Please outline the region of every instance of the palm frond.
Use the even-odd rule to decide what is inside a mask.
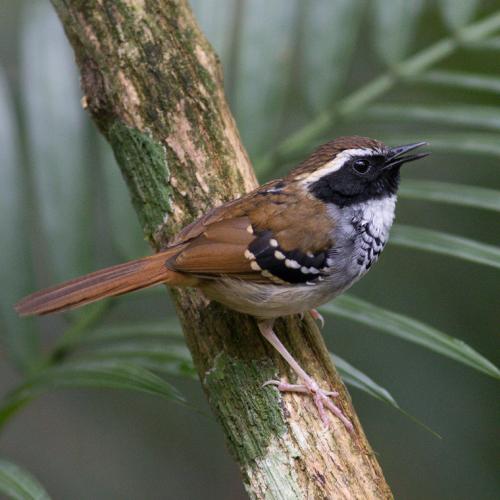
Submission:
[[[472,91],[490,92],[496,94],[500,94],[500,79],[496,76],[491,76],[487,74],[447,70],[433,70],[414,77],[409,82],[420,84],[449,88],[455,88]]]
[[[359,389],[374,397],[399,409],[399,406],[388,390],[382,387],[361,371],[356,368],[341,357],[330,352],[331,357],[343,380],[346,384]]]
[[[480,133],[474,132],[449,132],[451,131],[442,132],[428,131],[420,136],[425,137],[431,146],[432,152],[455,154],[464,154],[469,155],[470,159],[474,161],[477,156],[482,157],[490,157],[494,159],[500,158],[500,145],[498,139],[498,134],[484,132]],[[389,144],[403,144],[410,140],[410,142],[415,140],[415,134],[402,134],[398,133],[384,134],[379,135]]]
[[[333,301],[319,308],[322,313],[333,314],[363,324],[368,327],[400,338],[419,345],[464,364],[495,378],[500,378],[500,371],[490,362],[462,341],[445,334],[430,326],[407,316],[387,310],[363,300],[344,294]]]
[[[431,252],[439,254],[463,259],[475,263],[487,265],[496,268],[500,268],[500,248],[495,246],[482,243],[469,239],[452,235],[439,231],[404,225],[396,224],[393,228],[391,232],[390,244]]]
[[[458,41],[472,43],[481,41],[500,30],[500,12],[496,12],[482,20],[460,29],[454,37],[446,37],[425,49],[403,61],[399,62],[393,71],[384,73],[339,101],[330,109],[321,113],[313,120],[277,145],[272,152],[268,154],[257,162],[257,168],[260,173],[270,169],[277,162],[289,162],[309,150],[314,143],[323,138],[336,122],[349,118],[364,108],[388,93],[395,85],[424,72],[448,57],[460,48]]]
[[[184,402],[182,395],[170,384],[150,371],[132,363],[119,359],[108,359],[81,360],[67,362],[45,368],[29,378],[6,396],[0,404],[0,428],[17,411],[32,399],[49,390],[67,388],[97,388],[134,390],[162,397],[177,402]]]
[[[50,500],[49,495],[38,481],[29,472],[12,462],[5,459],[0,459],[0,491],[5,497],[17,500]]]
[[[467,207],[483,209],[500,212],[500,191],[481,187],[426,180],[419,180],[411,179],[409,180],[404,180],[399,190],[399,194],[402,198],[429,201]]]
[[[390,121],[401,123],[410,122],[414,124],[427,123],[434,125],[445,125],[453,127],[463,126],[495,131],[500,131],[500,118],[497,108],[493,106],[465,105],[452,104],[446,105],[439,104],[419,105],[413,105],[392,103],[390,104],[379,104],[370,106],[364,111],[358,115],[358,118],[375,120],[377,124],[382,124],[386,121]]]

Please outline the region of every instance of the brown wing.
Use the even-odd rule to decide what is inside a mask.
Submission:
[[[330,247],[331,221],[322,203],[302,193],[299,185],[286,185],[280,180],[276,180],[239,199],[216,208],[194,223],[183,230],[174,242],[186,244],[184,249],[168,261],[169,269],[207,278],[225,275],[262,282],[285,283],[302,283],[314,281],[326,267],[327,251]]]
[[[266,282],[270,280],[262,276],[260,272],[252,268],[251,260],[246,255],[249,246],[255,237],[252,231],[252,222],[250,216],[259,200],[260,194],[265,191],[282,182],[279,178],[262,186],[238,199],[230,201],[211,210],[203,216],[184,228],[171,243],[171,247],[187,243],[184,249],[176,256],[168,261],[167,265],[170,269],[186,273],[190,273],[207,278],[230,274],[241,279],[249,279]]]
[[[332,221],[326,210],[325,204],[308,194],[305,194],[299,182],[285,182],[281,179],[277,179],[261,186],[252,192],[238,199],[226,203],[211,210],[205,215],[183,229],[171,243],[174,245],[192,240],[203,233],[211,224],[247,216],[255,232],[270,230],[287,251],[298,247],[302,252],[323,250],[331,246]]]
[[[229,201],[217,207],[214,207],[201,217],[182,229],[168,245],[172,246],[192,240],[203,233],[207,227],[218,222],[225,220],[248,216],[255,208],[255,204],[263,200],[261,193],[271,190],[274,186],[283,182],[282,179],[275,179],[257,188],[253,191],[237,199]]]
[[[213,223],[203,228],[203,232],[194,238],[185,249],[168,261],[168,265],[172,270],[200,275],[214,275],[239,274],[244,275],[256,273],[252,270],[250,260],[244,255],[255,236],[251,233],[251,223],[248,217],[237,217]]]

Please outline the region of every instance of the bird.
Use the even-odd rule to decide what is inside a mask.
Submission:
[[[315,319],[322,319],[316,308],[339,295],[361,278],[377,261],[387,242],[394,217],[401,168],[403,164],[424,158],[429,152],[409,153],[429,143],[423,141],[390,148],[378,140],[360,136],[338,137],[319,146],[286,176],[266,183],[247,194],[212,209],[182,230],[158,253],[103,269],[32,294],[19,301],[14,307],[20,316],[41,315],[78,307],[105,298],[160,284],[176,287],[198,287],[208,299],[219,302],[231,309],[255,317],[262,336],[280,353],[299,379],[294,384],[279,380],[269,380],[263,386],[274,386],[281,392],[292,392],[310,395],[325,426],[331,425],[330,413],[339,418],[349,431],[353,430],[352,423],[334,402],[337,392],[326,390],[303,369],[286,348],[273,330],[274,321],[280,317],[311,311]]]

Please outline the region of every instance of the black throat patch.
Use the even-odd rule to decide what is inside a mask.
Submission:
[[[309,187],[309,191],[317,198],[327,203],[333,203],[341,208],[347,206],[364,202],[374,199],[381,199],[396,194],[399,186],[400,177],[399,168],[383,171],[373,178],[369,177],[365,178],[356,176],[345,167],[340,170],[324,176],[313,183]]]

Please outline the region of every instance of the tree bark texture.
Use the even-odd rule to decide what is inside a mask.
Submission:
[[[155,250],[162,248],[177,231],[212,207],[255,188],[257,182],[224,96],[221,67],[216,55],[199,29],[186,0],[52,0],[76,55],[84,94],[82,103],[113,148],[147,238]],[[251,498],[392,498],[391,493],[352,407],[350,398],[334,368],[320,333],[309,314],[302,322],[297,316],[277,321],[277,334],[308,372],[326,387],[340,391],[337,403],[354,423],[353,435],[335,418],[330,429],[324,428],[310,399],[301,395],[281,395],[272,387],[261,388],[264,381],[285,376],[294,379],[287,366],[259,334],[254,319],[225,309],[216,303],[210,303],[196,290],[172,290],[188,344],[209,402],[225,432],[229,449],[239,464],[246,488]]]

